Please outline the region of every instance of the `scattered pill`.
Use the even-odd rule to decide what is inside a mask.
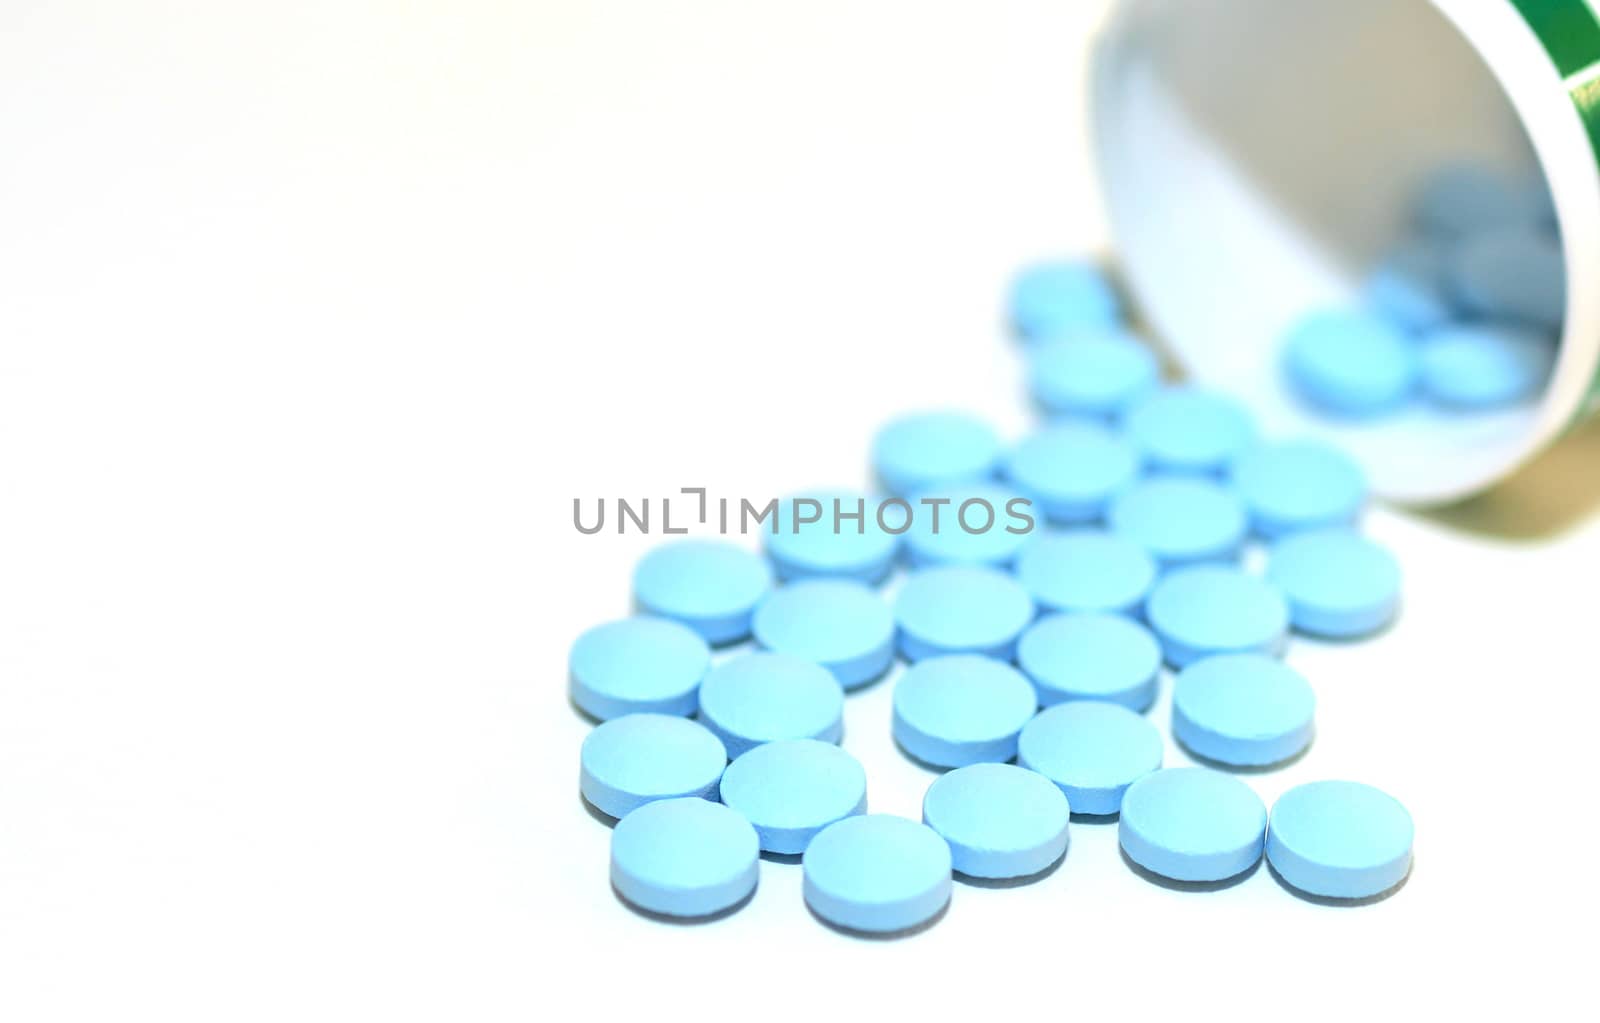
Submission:
[[[1369,634],[1386,626],[1397,614],[1400,601],[1401,572],[1396,558],[1375,542],[1345,529],[1326,529],[1294,535],[1275,543],[1269,554],[1266,577],[1286,595],[1291,622],[1297,630],[1314,635],[1338,638],[1349,638]]]
[[[619,818],[647,803],[666,798],[689,797],[716,798],[717,785],[728,759],[722,741],[701,724],[683,717],[646,713],[616,717],[598,726],[586,737],[580,752],[580,790],[586,801],[605,814]]]
[[[1414,829],[1410,814],[1397,800],[1373,786],[1347,781],[1321,781],[1298,786],[1283,794],[1272,807],[1266,850],[1269,863],[1288,884],[1306,893],[1331,898],[1366,898],[1388,891],[1405,879],[1411,864]]]
[[[922,492],[913,503],[914,518],[904,540],[913,566],[958,565],[985,565],[1002,568],[1011,564],[1032,533],[1036,517],[1028,498],[1012,488],[992,483],[978,483],[960,487]]]
[[[1214,392],[1192,387],[1171,387],[1160,391],[1137,403],[1129,410],[1124,422],[1125,431],[1152,470],[1181,473],[1218,473],[1255,441],[1256,427],[1248,411],[1234,399]]]
[[[1049,426],[1022,442],[1008,458],[1005,470],[1008,480],[1022,493],[1032,499],[1048,521],[1064,524],[1080,524],[1101,519],[1111,498],[1131,486],[1139,474],[1140,457],[1132,445],[1102,425],[1085,422],[1067,422]]]
[[[695,630],[710,643],[719,644],[741,639],[749,634],[751,613],[772,584],[772,573],[765,561],[758,555],[726,541],[693,539],[676,541],[653,549],[639,562],[634,575],[634,592],[639,605],[648,612],[676,620]]]
[[[1451,163],[1432,172],[1419,190],[1415,215],[1418,227],[1437,238],[1451,242],[1481,231],[1524,225],[1537,215],[1537,206],[1530,195],[1506,174],[1482,165],[1470,163]]]
[[[1009,304],[1009,317],[1014,330],[1026,341],[1044,340],[1065,331],[1086,326],[1115,326],[1121,319],[1120,302],[1114,290],[1099,267],[1088,261],[1069,261],[1063,260],[1032,265],[1019,273],[1012,283]]]
[[[1549,380],[1557,352],[1548,335],[1536,329],[1506,324],[1477,323],[1448,326],[1424,337],[1420,350],[1421,387],[1427,396],[1445,407],[1474,410],[1492,408],[1537,399]]]
[[[983,762],[1003,762],[1016,755],[1018,734],[1037,709],[1037,697],[1031,682],[1014,667],[992,658],[967,654],[925,659],[908,669],[897,681],[893,695],[893,736],[903,749],[918,760],[939,767],[954,767]]]
[[[1064,792],[1073,812],[1106,816],[1119,812],[1126,787],[1162,766],[1163,744],[1160,732],[1150,721],[1120,705],[1092,700],[1059,704],[1042,711],[1025,725],[1018,743],[1018,764],[1048,778]]]
[[[1167,567],[1214,561],[1236,560],[1249,527],[1246,509],[1236,492],[1208,479],[1174,476],[1145,478],[1112,499],[1107,515],[1110,531],[1144,548],[1161,564]]]
[[[1309,528],[1353,524],[1359,516],[1367,498],[1367,484],[1360,466],[1338,449],[1316,441],[1295,441],[1258,447],[1245,454],[1232,466],[1231,482],[1245,504],[1254,532],[1269,539]]]
[[[1017,580],[995,569],[968,567],[945,567],[922,570],[911,575],[897,594],[893,607],[899,650],[912,662],[938,654],[975,653],[1010,661],[1015,655],[1016,641],[1035,615],[1032,600]]]
[[[893,509],[884,509],[883,522],[879,520],[880,501],[862,494],[848,491],[816,491],[779,501],[774,530],[763,535],[764,545],[780,578],[791,580],[818,577],[851,579],[866,583],[879,583],[889,572],[901,541],[896,533],[907,517]]]
[[[1107,611],[1129,615],[1140,615],[1147,595],[1157,576],[1156,562],[1143,547],[1126,538],[1095,528],[1053,533],[1038,533],[1020,552],[1015,564],[1015,576],[1038,604],[1046,610],[1069,612]]]
[[[1365,296],[1373,307],[1406,330],[1416,332],[1438,327],[1453,318],[1455,310],[1447,292],[1445,250],[1439,245],[1426,239],[1413,239],[1390,252],[1375,266],[1366,279]]]
[[[1192,753],[1229,766],[1261,766],[1280,763],[1302,752],[1312,740],[1315,698],[1311,687],[1299,673],[1275,659],[1256,654],[1211,656],[1189,665],[1178,675],[1173,689],[1172,726],[1175,737]]]
[[[754,825],[762,851],[784,854],[802,853],[815,835],[831,823],[866,811],[866,774],[858,761],[839,747],[815,740],[779,740],[758,746],[729,764],[720,785],[722,801]]]
[[[1003,763],[981,763],[955,769],[936,779],[928,788],[923,803],[923,820],[950,845],[953,869],[971,877],[997,879],[1026,877],[1043,871],[1061,857],[1067,849],[1070,812],[1068,797],[1053,782],[1030,770]]]
[[[1395,410],[1414,393],[1418,371],[1415,344],[1401,329],[1374,313],[1351,311],[1323,311],[1303,319],[1290,332],[1285,342],[1284,365],[1289,383],[1304,401],[1328,414],[1344,417],[1370,417]]]
[[[729,807],[698,798],[660,800],[633,811],[616,824],[611,840],[611,882],[626,901],[646,911],[677,917],[702,917],[734,907],[754,891],[759,874],[757,835],[751,825]]]
[[[904,930],[933,920],[949,901],[952,885],[952,859],[949,845],[932,828],[907,818],[884,814],[851,816],[820,831],[806,848],[802,861],[803,893],[807,905],[825,921],[850,930],[879,933]]]
[[[696,707],[700,682],[710,667],[710,651],[704,639],[688,627],[666,619],[638,616],[596,626],[583,633],[573,644],[569,658],[570,693],[574,703],[587,714],[602,721],[632,713],[650,712],[681,715],[691,715]]]
[[[1204,656],[1228,653],[1277,654],[1284,646],[1290,613],[1283,594],[1275,584],[1236,568],[1207,565],[1178,569],[1159,580],[1147,603],[1147,620],[1160,640],[1168,664],[1181,668]]]
[[[880,429],[872,444],[873,467],[879,479],[890,492],[903,495],[927,490],[949,488],[989,479],[996,473],[1002,453],[1001,441],[992,428],[980,419],[960,412],[928,412],[908,415],[894,420]]]
[[[700,686],[700,721],[721,739],[729,757],[735,759],[760,744],[774,740],[807,738],[837,743],[842,736],[843,693],[830,671],[811,661],[782,653],[756,652],[738,656],[711,669]]]
[[[1546,329],[1558,329],[1564,319],[1566,302],[1566,269],[1559,239],[1544,230],[1533,228],[1513,228],[1508,230],[1482,233],[1467,239],[1453,254],[1450,280],[1457,299],[1469,312],[1488,317],[1518,321]]]
[[[1268,812],[1260,799],[1246,783],[1222,772],[1201,768],[1168,768],[1146,775],[1128,787],[1122,798],[1119,837],[1122,849],[1133,862],[1159,876],[1179,881],[1206,882],[1226,880],[1252,868],[1262,857]]]
[[[811,579],[785,585],[771,592],[755,610],[752,629],[757,642],[767,649],[813,661],[830,671],[840,686],[852,689],[882,675],[894,660],[895,628],[890,606],[875,593],[859,583],[829,579]]]
[[[1018,643],[1018,665],[1035,684],[1042,707],[1072,700],[1105,700],[1142,712],[1154,702],[1163,652],[1154,636],[1142,625],[1126,617],[1109,613],[1053,614],[1037,620],[1023,634]]]
[[[1155,390],[1159,381],[1159,367],[1151,350],[1132,334],[1117,328],[1094,327],[1077,329],[1035,346],[1028,353],[1028,384],[1031,395],[1050,414],[1113,420]]]

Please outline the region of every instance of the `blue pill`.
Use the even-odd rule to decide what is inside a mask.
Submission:
[[[912,414],[895,419],[880,429],[872,444],[872,463],[878,478],[891,493],[905,495],[927,490],[957,487],[991,478],[997,470],[1002,454],[1001,439],[988,424],[977,418],[960,412],[941,411]]]
[[[1052,611],[1075,612],[1107,611],[1129,615],[1141,614],[1144,601],[1157,576],[1156,562],[1144,548],[1128,539],[1106,531],[1089,529],[1037,535],[1019,554],[1015,564],[1016,577],[1041,608]]]
[[[757,835],[750,824],[727,806],[694,797],[658,801],[637,809],[617,823],[611,838],[611,879],[616,891],[628,902],[647,911],[677,917],[698,917],[717,913],[737,905],[754,891],[759,875]]]
[[[1171,387],[1158,392],[1132,406],[1124,420],[1124,431],[1142,454],[1148,467],[1157,471],[1206,474],[1219,472],[1256,440],[1256,427],[1248,411],[1234,399],[1221,394],[1193,387]]]
[[[1061,524],[1081,524],[1101,519],[1111,498],[1133,484],[1140,471],[1140,456],[1131,444],[1102,425],[1085,422],[1068,422],[1049,426],[1022,442],[1008,458],[1004,473],[1019,492],[1028,496],[1050,522]]]
[[[1512,320],[1551,330],[1561,327],[1566,312],[1566,269],[1559,239],[1546,231],[1534,228],[1514,228],[1474,235],[1455,251],[1451,266],[1451,282],[1456,298],[1468,312],[1489,318]]]
[[[1418,363],[1414,341],[1398,327],[1372,312],[1318,312],[1299,322],[1287,336],[1284,352],[1284,368],[1288,381],[1302,400],[1324,413],[1347,418],[1368,417],[1394,411],[1411,397],[1417,383]]]
[[[1067,796],[1053,782],[1030,770],[1008,764],[982,763],[955,769],[936,779],[925,793],[922,819],[950,845],[953,869],[971,877],[1001,879],[1024,877],[1041,872],[1061,857],[1067,849],[1070,812]]]
[[[908,669],[897,681],[893,695],[893,736],[904,750],[923,763],[941,767],[954,767],[983,762],[1004,762],[1016,755],[1018,735],[1037,709],[1037,696],[1031,683],[1018,670],[1003,662],[976,655],[952,655],[926,659]]]
[[[992,568],[949,567],[924,570],[913,574],[902,587],[893,603],[899,650],[911,662],[940,654],[975,653],[1009,661],[1014,657],[1017,639],[1034,617],[1034,606],[1025,589],[1013,578]]]
[[[818,491],[801,494],[779,502],[773,531],[763,535],[766,550],[780,578],[791,580],[817,577],[850,579],[866,583],[878,583],[888,574],[899,547],[898,531],[906,519],[903,513],[885,508],[880,521],[880,500],[852,491]]]
[[[596,727],[586,738],[580,750],[580,792],[589,803],[611,817],[623,817],[631,811],[656,800],[683,797],[716,798],[718,782],[728,759],[722,741],[702,725],[683,717],[646,713],[616,717]]]
[[[1397,248],[1381,259],[1368,275],[1365,286],[1365,298],[1375,309],[1407,331],[1418,332],[1434,328],[1452,319],[1456,311],[1447,289],[1445,249],[1425,239],[1415,239]]]
[[[814,579],[792,583],[772,591],[757,608],[752,622],[756,641],[769,650],[813,661],[830,671],[840,686],[852,689],[882,675],[893,661],[895,646],[894,620],[887,602],[861,584],[842,580]]]
[[[1377,543],[1346,529],[1327,529],[1298,534],[1279,541],[1270,551],[1266,576],[1287,598],[1291,622],[1298,631],[1333,638],[1351,638],[1373,633],[1390,623],[1400,610],[1401,571],[1395,557]]]
[[[852,816],[826,827],[808,844],[802,860],[803,894],[807,905],[822,919],[845,929],[884,934],[907,929],[931,921],[948,904],[952,886],[952,858],[949,846],[934,830],[916,821],[885,814]]]
[[[574,643],[569,654],[569,685],[573,702],[586,713],[603,721],[631,713],[650,712],[681,715],[694,713],[699,685],[710,666],[710,651],[704,639],[687,627],[666,619],[640,616],[599,625],[584,632]]]
[[[1537,217],[1538,207],[1532,195],[1509,175],[1479,164],[1462,162],[1448,164],[1433,171],[1423,183],[1418,195],[1415,216],[1418,227],[1438,239],[1451,242],[1482,231],[1525,225]]]
[[[1420,350],[1422,392],[1440,405],[1463,410],[1489,409],[1537,399],[1550,379],[1557,349],[1547,334],[1535,329],[1508,324],[1477,323],[1449,326],[1424,337]]]
[[[754,749],[730,763],[721,781],[722,801],[753,824],[762,850],[782,854],[802,853],[815,835],[830,824],[866,812],[866,775],[860,763],[843,749],[825,742],[804,739],[769,742]]]
[[[1240,457],[1232,469],[1231,482],[1245,505],[1254,531],[1262,537],[1271,538],[1306,529],[1355,523],[1365,505],[1368,491],[1365,476],[1359,465],[1337,448],[1316,441],[1295,441],[1258,447]]]
[[[1031,534],[1035,519],[1034,505],[1023,494],[998,484],[980,483],[960,487],[923,492],[913,501],[914,517],[904,539],[913,566],[956,565],[985,565],[1001,568],[1010,565]]]
[[[1029,341],[1045,340],[1062,332],[1087,326],[1115,326],[1121,319],[1120,302],[1114,289],[1098,266],[1088,261],[1061,260],[1038,264],[1025,268],[1012,282],[1009,299],[1009,317],[1013,328],[1020,337]]]
[[[1266,852],[1269,863],[1288,884],[1310,894],[1333,898],[1366,898],[1388,891],[1405,879],[1411,864],[1414,833],[1412,818],[1401,803],[1375,787],[1350,781],[1321,781],[1298,786],[1283,794],[1272,807]]]
[[[1159,730],[1142,716],[1114,703],[1082,701],[1060,704],[1043,710],[1024,727],[1019,740],[1018,764],[1051,780],[1066,796],[1073,812],[1097,815],[1119,814],[1125,790],[1133,783],[1161,767],[1164,745]]]
[[[1279,763],[1302,752],[1312,740],[1316,696],[1302,675],[1275,659],[1255,654],[1213,656],[1193,663],[1178,675],[1173,692],[1172,728],[1175,736],[1187,749],[1210,760],[1233,766],[1261,766]]]
[[[751,613],[773,583],[771,570],[760,556],[729,542],[713,540],[680,540],[653,549],[639,562],[634,575],[635,600],[646,611],[681,622],[697,632],[710,643],[719,644],[741,639],[749,634]]]
[[[1247,513],[1239,496],[1230,489],[1208,479],[1174,476],[1145,478],[1114,498],[1108,509],[1108,523],[1112,532],[1142,547],[1164,567],[1236,559],[1248,531]]]
[[[842,736],[843,693],[834,677],[822,666],[801,658],[780,653],[756,652],[735,657],[711,669],[700,686],[699,711],[700,721],[721,739],[729,757],[735,759],[758,745],[774,740],[808,738],[837,743]]]
[[[1075,330],[1034,346],[1028,353],[1028,388],[1035,401],[1050,414],[1099,419],[1114,419],[1155,390],[1159,382],[1159,369],[1154,353],[1135,336],[1121,329],[1094,327]]]
[[[1125,616],[1107,613],[1053,614],[1038,620],[1023,633],[1018,645],[1018,665],[1037,687],[1040,705],[1047,706],[1072,700],[1102,700],[1119,704],[1140,712],[1154,703],[1162,657],[1160,646],[1148,629]]]
[[[1147,604],[1147,619],[1161,642],[1168,664],[1181,668],[1205,656],[1229,653],[1279,654],[1284,644],[1289,623],[1289,609],[1282,591],[1273,583],[1235,568],[1220,566],[1196,566],[1173,571],[1157,583]]]
[[[1150,773],[1129,786],[1122,799],[1119,833],[1121,848],[1133,862],[1161,877],[1188,882],[1224,881],[1254,867],[1262,856],[1268,814],[1263,802],[1247,784],[1222,772],[1201,768],[1170,768]]]

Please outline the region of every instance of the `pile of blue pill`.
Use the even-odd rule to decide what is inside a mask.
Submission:
[[[1239,772],[1294,761],[1312,743],[1316,697],[1309,682],[1281,659],[1295,634],[1352,640],[1384,630],[1399,612],[1401,576],[1393,555],[1358,531],[1368,494],[1362,470],[1339,450],[1314,441],[1262,439],[1249,412],[1224,394],[1163,383],[1151,350],[1125,325],[1118,295],[1095,265],[1061,261],[1029,268],[1014,281],[1009,314],[1027,359],[1029,393],[1049,414],[1039,431],[1011,446],[983,421],[948,410],[900,417],[879,430],[869,454],[883,494],[835,491],[804,495],[832,514],[802,518],[784,501],[759,554],[722,539],[676,539],[648,553],[633,574],[637,616],[588,629],[570,650],[570,700],[598,723],[581,747],[580,787],[585,800],[615,823],[609,876],[619,896],[644,912],[689,919],[733,911],[753,894],[767,858],[799,856],[805,902],[818,918],[845,931],[888,933],[918,928],[941,915],[955,877],[1036,880],[1066,853],[1070,827],[1116,822],[1121,850],[1140,872],[1179,882],[1224,882],[1267,862],[1290,887],[1315,896],[1355,901],[1394,890],[1411,869],[1412,821],[1402,804],[1378,789],[1355,781],[1323,780],[1289,789],[1270,811]],[[921,821],[869,812],[867,772],[839,743],[849,693],[887,675],[897,660],[906,662],[892,689],[892,740],[906,756],[939,772],[926,791]],[[1163,665],[1173,669],[1173,738],[1207,767],[1163,768],[1163,736],[1144,714],[1156,700]],[[1265,570],[1246,571],[1241,555],[1252,542],[1266,546]],[[713,661],[712,648],[752,640],[757,649]],[[892,600],[878,590],[894,577]]]
[[[1554,368],[1566,300],[1565,266],[1552,200],[1543,180],[1525,182],[1476,164],[1446,165],[1426,180],[1415,200],[1410,230],[1367,276],[1362,304],[1349,308],[1318,310],[1295,325],[1283,342],[1284,371],[1293,393],[1307,406],[1334,419],[1371,419],[1394,415],[1418,405],[1453,413],[1496,410],[1528,403],[1542,394]]]

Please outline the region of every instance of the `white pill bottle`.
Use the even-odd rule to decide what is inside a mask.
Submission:
[[[1273,435],[1322,435],[1344,446],[1365,464],[1377,492],[1400,503],[1439,503],[1471,494],[1500,479],[1600,406],[1600,20],[1591,0],[1122,0],[1097,45],[1091,90],[1096,156],[1117,255],[1137,307],[1191,378],[1244,397]],[[1555,370],[1541,400],[1491,413],[1456,415],[1421,407],[1374,422],[1329,422],[1299,410],[1282,386],[1279,350],[1286,329],[1308,309],[1355,301],[1364,270],[1392,243],[1423,178],[1443,164],[1464,159],[1535,178],[1542,170],[1554,201],[1567,273],[1567,308]]]

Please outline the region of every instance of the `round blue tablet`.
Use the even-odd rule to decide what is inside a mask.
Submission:
[[[1208,655],[1228,653],[1278,654],[1284,645],[1290,612],[1279,586],[1235,568],[1219,566],[1197,566],[1173,571],[1157,583],[1146,606],[1149,623],[1161,641],[1167,662],[1179,668]]]
[[[1469,312],[1488,317],[1517,321],[1547,329],[1560,328],[1566,312],[1566,272],[1560,239],[1538,228],[1513,228],[1477,234],[1466,240],[1454,253],[1451,277],[1454,294]]]
[[[764,534],[763,542],[780,578],[789,579],[820,577],[849,579],[876,584],[888,573],[898,549],[900,537],[884,528],[898,529],[905,517],[885,511],[881,525],[879,517],[880,501],[860,493],[845,491],[816,491],[781,500],[775,515],[775,531]]]
[[[1073,812],[1097,815],[1118,814],[1125,790],[1135,781],[1161,768],[1163,743],[1159,730],[1143,717],[1117,704],[1080,700],[1051,707],[1039,713],[1024,727],[1019,741],[1018,764],[1046,777],[1064,791]]]
[[[782,854],[802,853],[815,835],[830,824],[866,810],[866,775],[860,763],[849,753],[828,743],[805,739],[772,741],[750,751],[729,764],[721,783],[721,799],[755,826],[762,850]]]
[[[1034,346],[1028,353],[1028,387],[1034,399],[1050,414],[1111,420],[1155,390],[1159,381],[1159,369],[1153,352],[1130,333],[1116,328],[1094,327],[1075,330]]]
[[[932,920],[949,902],[952,884],[952,859],[948,843],[929,827],[906,818],[883,814],[852,816],[822,829],[806,848],[802,861],[803,891],[806,903],[819,917],[839,927],[866,932],[885,933],[907,929]]]
[[[1222,772],[1201,768],[1169,768],[1149,774],[1130,785],[1122,799],[1118,841],[1131,861],[1160,876],[1178,881],[1199,882],[1223,881],[1252,868],[1262,857],[1267,818],[1266,806],[1247,784]]]
[[[573,644],[569,657],[570,694],[579,708],[602,721],[631,713],[650,712],[691,715],[697,705],[697,689],[710,664],[710,651],[705,641],[690,628],[665,619],[640,616],[599,625],[584,632]]]
[[[1053,614],[1038,620],[1024,632],[1018,644],[1018,664],[1037,687],[1040,705],[1047,706],[1071,700],[1105,700],[1142,712],[1154,702],[1162,656],[1160,646],[1147,628],[1124,616],[1107,613]]]
[[[1351,638],[1375,632],[1391,622],[1399,610],[1401,575],[1397,560],[1379,544],[1346,529],[1327,529],[1298,534],[1279,541],[1270,551],[1266,575],[1286,596],[1292,625],[1303,633],[1336,638]]]
[[[1037,710],[1037,696],[1031,683],[1018,670],[1003,662],[976,655],[953,655],[926,659],[908,669],[897,681],[893,695],[893,736],[903,749],[921,762],[945,768],[984,762],[1003,762],[1016,755],[1019,732]]]
[[[647,911],[677,917],[699,917],[732,908],[754,891],[759,875],[757,835],[751,825],[729,807],[696,797],[657,801],[636,810],[617,823],[611,838],[611,881],[626,901]]]
[[[881,427],[872,444],[872,463],[877,476],[890,492],[903,495],[926,490],[960,486],[990,478],[994,475],[1002,454],[1001,440],[989,425],[976,417],[957,412],[927,412],[900,417]]]
[[[1159,391],[1134,405],[1124,419],[1125,431],[1152,470],[1181,473],[1212,473],[1221,471],[1256,439],[1256,427],[1248,411],[1236,400],[1221,394],[1193,387],[1171,387]]]
[[[1175,737],[1188,749],[1205,758],[1232,766],[1261,766],[1279,763],[1303,751],[1312,740],[1315,698],[1311,687],[1300,674],[1275,659],[1255,654],[1213,656],[1193,663],[1178,675],[1173,692],[1172,726]]]
[[[1476,323],[1448,326],[1424,337],[1420,350],[1422,392],[1440,405],[1465,410],[1489,409],[1537,399],[1549,381],[1558,350],[1547,334],[1539,330],[1509,324]]]
[[[1374,308],[1406,330],[1416,332],[1434,328],[1453,318],[1455,310],[1446,290],[1446,260],[1442,246],[1424,239],[1415,239],[1393,250],[1374,267],[1366,279],[1365,296]]]
[[[1049,426],[1022,442],[1008,458],[1005,469],[1008,479],[1019,491],[1032,499],[1051,523],[1082,523],[1102,519],[1110,499],[1133,484],[1140,470],[1140,457],[1132,445],[1102,425],[1085,422],[1067,422]]]
[[[1067,796],[1051,781],[1030,770],[1008,764],[982,763],[953,770],[932,782],[923,801],[923,821],[941,835],[950,846],[954,870],[973,877],[997,879],[1024,877],[1041,872],[1066,853],[1070,812]]]
[[[1368,497],[1365,476],[1359,465],[1337,448],[1315,441],[1294,441],[1257,447],[1239,458],[1230,477],[1247,510],[1256,534],[1270,538],[1305,529],[1355,523]]]
[[[977,653],[1009,661],[1014,656],[1017,639],[1033,618],[1034,610],[1031,598],[1017,581],[1002,572],[989,568],[946,567],[923,570],[910,576],[897,595],[893,610],[897,628],[898,646],[907,659],[913,661],[940,654]]]
[[[1031,341],[1044,340],[1063,331],[1085,326],[1114,326],[1121,319],[1120,300],[1100,268],[1091,262],[1062,260],[1033,265],[1020,272],[1012,282],[1009,300],[1009,317],[1013,328],[1022,339]]]
[[[1101,530],[1074,530],[1061,533],[1040,533],[1020,552],[1014,567],[1018,580],[1040,606],[1048,610],[1074,612],[1108,611],[1129,615],[1141,614],[1144,601],[1157,576],[1156,562],[1144,548],[1126,538]]]
[[[961,487],[929,491],[917,495],[912,504],[914,518],[904,540],[913,566],[958,565],[985,565],[1001,568],[1010,565],[1031,534],[1033,525],[1018,516],[1035,517],[1035,507],[1020,492],[998,484],[980,483]]]
[[[617,717],[596,727],[586,738],[580,750],[580,791],[588,802],[604,813],[616,818],[655,800],[680,797],[716,798],[717,786],[728,758],[721,740],[704,726],[683,717],[645,713]]]
[[[813,662],[787,654],[758,652],[738,656],[711,669],[700,686],[700,721],[721,739],[730,758],[736,758],[762,743],[782,739],[808,738],[837,743],[842,735],[843,694],[836,680],[825,668]]]
[[[875,593],[857,582],[814,578],[775,589],[757,608],[752,622],[755,639],[766,649],[816,662],[832,673],[838,684],[847,688],[859,686],[883,674],[894,660],[894,621],[889,606]]]
[[[1418,227],[1438,239],[1451,242],[1474,233],[1529,223],[1537,214],[1537,207],[1528,193],[1508,175],[1483,165],[1470,163],[1450,163],[1434,171],[1423,183],[1418,195],[1415,215]]]
[[[1343,417],[1368,417],[1397,410],[1413,393],[1417,378],[1417,355],[1414,344],[1401,328],[1373,313],[1354,311],[1334,311],[1315,313],[1299,322],[1290,332],[1284,346],[1284,368],[1289,383],[1304,401],[1325,413]]]
[[[676,541],[653,549],[639,563],[634,574],[634,592],[639,605],[649,612],[675,620],[695,630],[710,643],[719,644],[741,639],[749,634],[751,612],[772,584],[772,573],[763,558],[730,542],[693,539]]]
[[[1249,527],[1245,506],[1234,491],[1210,480],[1177,476],[1148,478],[1138,482],[1113,499],[1108,509],[1108,524],[1114,533],[1144,548],[1163,566],[1236,560]]]
[[[1414,831],[1411,816],[1397,800],[1372,786],[1348,781],[1321,781],[1298,786],[1283,794],[1273,806],[1266,850],[1269,863],[1291,886],[1314,895],[1335,898],[1362,898],[1381,894],[1403,881],[1410,869]]]

